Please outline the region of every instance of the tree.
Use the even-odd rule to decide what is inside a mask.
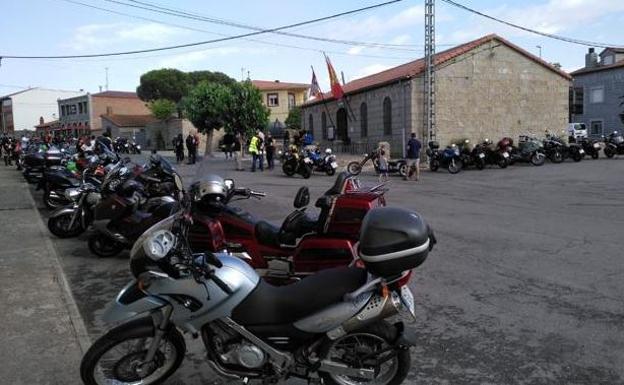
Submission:
[[[202,71],[194,71],[188,73],[188,81],[191,88],[196,85],[203,81],[231,86],[237,82],[225,74],[220,72]]]
[[[230,88],[222,84],[216,83],[210,83],[205,81],[198,84],[190,90],[189,95],[183,99],[182,104],[186,112],[188,118],[199,131],[207,135],[206,148],[206,154],[212,156],[212,140],[214,130],[218,130],[225,125],[226,115],[231,102],[232,95]]]
[[[225,117],[225,127],[228,132],[239,132],[247,136],[251,136],[258,130],[264,130],[267,126],[270,113],[268,109],[263,105],[261,92],[249,81],[239,83],[234,83],[230,88],[232,96]]]
[[[148,103],[148,107],[156,118],[160,120],[166,120],[172,116],[176,111],[177,107],[175,103],[168,99],[156,99]]]
[[[287,117],[285,121],[287,128],[296,129],[297,131],[301,130],[302,126],[302,112],[300,107],[294,107],[292,108],[291,108]]]
[[[178,104],[183,97],[187,95],[189,91],[189,74],[175,69],[160,69],[150,71],[142,75],[140,79],[140,84],[137,88],[137,94],[140,99],[146,101],[151,101],[159,99],[168,99]]]

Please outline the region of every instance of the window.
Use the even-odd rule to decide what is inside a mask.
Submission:
[[[321,119],[322,137],[323,139],[327,139],[328,138],[327,133],[327,120],[326,113],[324,112],[322,112]]]
[[[83,104],[82,102],[78,104],[79,114],[83,114]]]
[[[291,109],[296,106],[296,99],[294,94],[293,93],[289,93],[288,96],[288,108]]]
[[[384,135],[392,135],[392,103],[390,97],[385,97],[383,101],[383,121]]]
[[[267,94],[267,104],[270,108],[271,107],[279,106],[279,98],[277,93],[271,93]]]
[[[313,119],[313,115],[311,114],[309,114],[309,118],[308,131],[309,131],[313,133],[314,131]]]
[[[66,114],[66,107],[67,106],[63,105],[61,107],[61,116],[65,116]]]
[[[367,111],[367,104],[363,102],[360,106],[360,119],[361,137],[367,137],[368,132]]]
[[[604,102],[604,87],[600,86],[602,87],[594,87],[590,89],[589,102],[593,104],[602,103]]]
[[[583,87],[571,87],[570,89],[569,106],[571,115],[582,115],[584,112],[584,91]]]
[[[590,126],[590,135],[593,136],[599,136],[603,135],[603,122],[601,121],[591,121]]]
[[[75,115],[77,111],[77,106],[74,104],[71,105],[67,107],[69,107],[69,114],[71,115]]]

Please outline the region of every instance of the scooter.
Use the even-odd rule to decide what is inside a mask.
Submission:
[[[416,345],[415,335],[407,330],[401,321],[389,323],[389,318],[401,313],[415,319],[414,297],[408,285],[413,270],[424,262],[435,240],[428,224],[416,213],[396,208],[381,208],[370,211],[363,224],[359,253],[363,268],[345,267],[323,271],[288,286],[276,287],[266,282],[248,265],[239,259],[225,254],[191,254],[184,239],[187,226],[184,216],[167,218],[150,229],[137,241],[131,252],[131,266],[135,277],[118,295],[102,316],[102,321],[118,325],[94,342],[83,357],[80,368],[81,379],[85,385],[108,384],[161,384],[179,368],[186,354],[184,332],[195,338],[201,337],[207,354],[205,361],[216,373],[232,381],[247,383],[250,379],[265,384],[277,384],[291,377],[297,377],[308,383],[339,384],[367,383],[385,385],[399,385],[405,381],[410,367],[410,347]]]
[[[305,187],[300,188],[293,202],[295,210],[287,216],[279,228],[230,204],[240,199],[261,198],[265,194],[244,188],[236,188],[232,180],[223,180],[217,176],[210,176],[206,183],[225,184],[229,186],[224,194],[214,194],[197,199],[193,211],[194,224],[189,233],[189,241],[194,252],[228,250],[246,261],[266,277],[276,283],[296,280],[323,269],[349,264],[356,256],[355,246],[359,238],[363,218],[372,208],[385,206],[384,184],[368,189],[363,189],[355,179],[344,172],[339,174],[333,187],[317,200],[316,205],[321,211],[318,218],[306,215],[305,211],[310,199],[309,190]],[[196,191],[198,184],[191,186],[191,191]]]

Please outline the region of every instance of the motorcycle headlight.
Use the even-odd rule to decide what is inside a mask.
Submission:
[[[65,190],[64,194],[66,199],[73,201],[77,199],[80,196],[81,192],[80,188],[69,188]]]

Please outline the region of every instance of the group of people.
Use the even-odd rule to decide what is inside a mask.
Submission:
[[[176,156],[176,160],[178,163],[183,162],[185,158],[185,154],[184,149],[186,144],[188,156],[188,160],[187,164],[195,164],[197,159],[197,153],[200,141],[199,136],[195,133],[189,133],[185,140],[181,132],[178,136],[174,138],[172,142]]]

